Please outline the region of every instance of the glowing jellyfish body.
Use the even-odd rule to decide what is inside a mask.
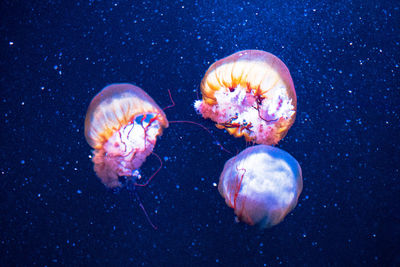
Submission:
[[[281,222],[284,218],[296,205],[303,186],[301,169],[297,161],[288,153],[280,149],[271,146],[263,145],[256,145],[248,148],[226,162],[219,181],[218,189],[220,193],[225,199],[226,204],[233,209],[239,220],[251,225],[257,224],[262,228],[271,227]]]
[[[207,71],[201,83],[202,100],[196,101],[194,105],[196,110],[202,114],[204,118],[209,118],[216,122],[216,126],[221,129],[225,129],[236,137],[244,136],[247,141],[269,145],[278,143],[285,135],[294,122],[296,116],[297,100],[292,78],[286,65],[277,57],[267,52],[256,50],[244,50],[236,53],[218,61],[211,65]]]
[[[113,84],[106,87],[95,96],[91,102],[88,109],[85,120],[85,136],[88,143],[94,150],[93,155],[94,169],[97,175],[106,186],[112,188],[122,186],[118,179],[119,176],[132,176],[134,171],[138,169],[152,152],[158,136],[162,134],[163,128],[168,127],[168,121],[163,111],[148,94],[140,88],[130,84]]]

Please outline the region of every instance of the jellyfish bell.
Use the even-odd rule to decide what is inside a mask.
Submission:
[[[89,106],[85,120],[85,137],[88,143],[93,149],[93,160],[95,173],[107,187],[113,188],[122,186],[118,178],[120,176],[131,176],[142,165],[146,158],[152,153],[158,136],[162,135],[163,129],[168,127],[168,121],[163,111],[149,95],[140,88],[131,84],[123,83],[125,84],[113,84],[108,86],[103,89],[94,97]]]
[[[216,62],[209,67],[201,83],[202,100],[197,100],[194,104],[195,109],[205,118],[209,118],[217,123],[216,128],[225,129],[232,135],[236,137],[244,136],[247,141],[262,144],[270,145],[278,143],[285,135],[295,121],[297,104],[296,93],[290,73],[285,64],[277,57],[270,53],[258,50],[245,50],[233,54]]]
[[[218,189],[228,206],[234,209],[237,219],[250,225],[259,225],[260,228],[268,228],[280,223],[289,212],[294,209],[296,205],[303,186],[301,168],[297,161],[289,154],[281,149],[265,145],[257,145],[248,148],[226,162],[222,173],[219,180]]]

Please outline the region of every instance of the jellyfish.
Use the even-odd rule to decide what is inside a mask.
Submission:
[[[250,225],[257,225],[261,228],[266,228],[271,227],[281,222],[288,213],[294,209],[296,205],[303,186],[301,169],[299,163],[288,153],[278,148],[266,145],[255,145],[247,148],[237,155],[226,162],[222,173],[219,180],[218,189],[221,195],[229,207],[233,208],[238,220],[246,223]]]
[[[194,107],[205,119],[209,118],[215,122],[217,128],[226,130],[232,135],[236,137],[244,136],[246,141],[261,144],[270,145],[277,144],[285,135],[294,122],[296,115],[297,102],[295,90],[291,76],[287,67],[280,59],[268,52],[257,50],[245,50],[233,54],[216,62],[209,67],[201,83],[202,100],[195,101]]]
[[[110,188],[122,187],[119,176],[140,178],[137,172],[147,157],[152,153],[158,136],[162,135],[163,129],[168,127],[168,121],[163,111],[147,93],[140,88],[131,84],[123,83],[125,84],[113,84],[108,86],[103,89],[94,97],[89,106],[85,120],[85,137],[89,145],[94,149],[92,160],[94,164],[94,170],[96,174],[101,180],[104,185]]]

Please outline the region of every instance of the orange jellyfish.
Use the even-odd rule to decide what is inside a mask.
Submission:
[[[152,152],[156,143],[157,137],[161,135],[164,128],[168,128],[168,121],[163,111],[148,94],[140,88],[130,84],[113,84],[106,87],[95,96],[91,102],[88,109],[85,120],[85,136],[88,143],[93,149],[93,157],[94,169],[97,175],[101,180],[103,184],[110,188],[121,187],[118,176],[135,176],[135,172]]]
[[[220,193],[225,199],[226,204],[230,207],[233,208],[238,220],[246,223],[250,225],[259,225],[261,229],[271,227],[281,222],[288,213],[295,208],[300,194],[303,187],[301,168],[296,159],[286,152],[278,148],[265,145],[257,145],[248,148],[226,162],[219,181],[218,189]]]
[[[209,67],[201,83],[202,100],[198,100],[194,104],[195,109],[205,118],[209,118],[216,122],[216,128],[225,129],[232,135],[236,137],[244,136],[247,142],[270,145],[276,144],[282,139],[295,121],[297,104],[295,89],[288,68],[279,58],[267,52],[256,50],[244,50],[217,61]]]

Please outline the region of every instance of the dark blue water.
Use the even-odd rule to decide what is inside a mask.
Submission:
[[[400,63],[400,10],[398,1],[362,1],[202,1],[2,1],[0,5],[0,124],[0,266],[48,265],[161,266],[245,266],[345,266],[354,265],[391,266],[400,265],[399,165]],[[301,163],[305,185],[297,206],[280,225],[263,231],[234,221],[233,210],[227,207],[213,183],[217,183],[225,161],[231,157],[214,144],[210,135],[193,125],[171,124],[158,141],[155,152],[163,158],[163,168],[149,186],[136,190],[158,230],[153,230],[139,206],[126,191],[111,192],[95,176],[89,156],[91,151],[83,136],[84,116],[93,95],[110,83],[129,82],[143,88],[163,107],[170,105],[169,88],[177,105],[166,111],[169,120],[190,120],[208,126],[225,147],[238,152],[246,146],[244,140],[232,137],[195,113],[192,104],[197,98],[200,82],[209,64],[242,49],[258,49],[270,52],[282,59],[291,71],[298,98],[298,110],[296,122],[278,146],[293,155]],[[149,176],[159,166],[156,158],[150,157],[142,167],[142,174]]]

